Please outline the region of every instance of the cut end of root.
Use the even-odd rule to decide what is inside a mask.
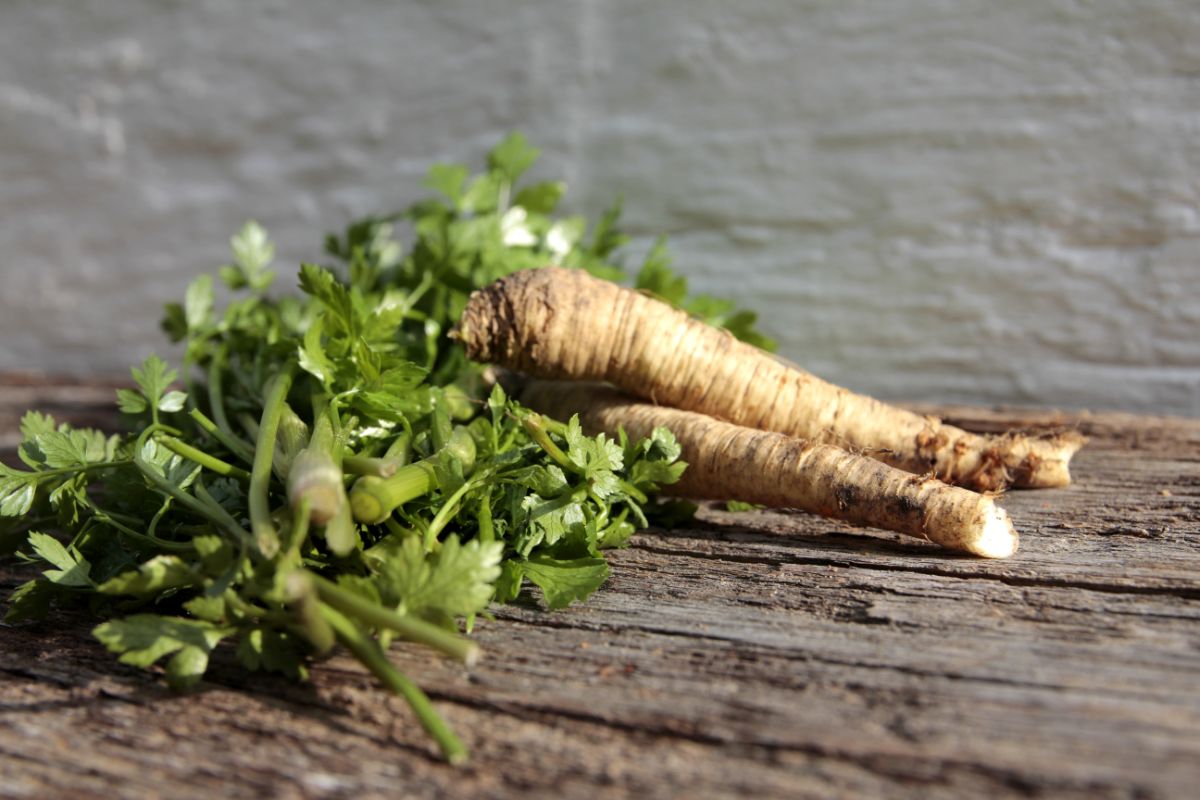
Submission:
[[[1070,464],[1071,458],[1087,441],[1085,437],[1072,431],[1023,440],[1022,447],[1024,451],[1022,463],[1016,467],[1012,482],[1013,488],[1060,488],[1071,484]]]
[[[977,537],[966,546],[967,550],[976,555],[988,558],[1006,558],[1013,555],[1018,548],[1019,538],[1005,510],[993,504],[986,512],[981,531]]]

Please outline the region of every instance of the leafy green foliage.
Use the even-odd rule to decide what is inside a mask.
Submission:
[[[232,261],[216,270],[229,300],[219,309],[213,275],[200,275],[166,311],[162,328],[185,349],[180,370],[153,355],[131,371],[136,386],[116,393],[131,431],[115,436],[68,426],[33,411],[22,420],[21,468],[0,465],[0,520],[6,551],[42,572],[11,595],[6,620],[42,619],[55,605],[83,605],[106,618],[94,635],[126,663],[162,669],[172,686],[189,687],[202,677],[214,648],[230,639],[243,666],[304,678],[306,659],[338,638],[390,687],[398,685],[372,637],[401,636],[463,658],[470,651],[458,636],[493,602],[511,602],[526,585],[536,587],[549,609],[587,599],[609,576],[604,550],[624,546],[649,513],[662,512],[650,496],[682,474],[679,446],[665,429],[642,441],[585,436],[577,420],[553,421],[529,413],[496,386],[484,397],[479,371],[448,336],[471,291],[515,270],[553,263],[616,279],[624,274],[614,254],[623,243],[616,205],[589,228],[585,219],[555,215],[566,186],[553,180],[519,184],[536,163],[537,150],[515,133],[494,147],[479,175],[460,165],[434,165],[425,182],[437,195],[393,216],[360,220],[325,242],[332,264],[302,264],[296,292],[273,295],[275,248],[262,227],[250,221],[231,241]],[[640,271],[636,284],[765,346],[749,317],[712,298],[687,298],[685,280],[672,274],[661,242]],[[378,520],[346,498],[350,462],[388,465],[388,476],[363,477],[371,503],[389,502]],[[412,230],[407,249],[393,238],[397,222]],[[431,730],[440,729],[426,706],[414,707]]]
[[[167,680],[175,688],[188,688],[200,680],[207,667],[209,655],[220,641],[233,633],[232,629],[217,626],[209,622],[149,614],[139,614],[122,619],[105,622],[95,628],[94,634],[110,651],[120,654],[120,661],[134,666],[148,667],[163,657],[174,654],[166,669]]]

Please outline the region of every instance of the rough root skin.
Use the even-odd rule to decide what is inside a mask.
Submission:
[[[1085,440],[1077,434],[981,436],[840,388],[754,348],[653,298],[575,270],[550,267],[514,273],[472,294],[457,333],[471,359],[504,366],[539,377],[605,381],[656,403],[695,411],[742,425],[866,452],[896,467],[981,491],[1062,486],[1069,484],[1069,459]]]
[[[796,508],[857,524],[887,529],[932,541],[944,547],[990,558],[1010,557],[1017,549],[1018,537],[1005,512],[990,497],[891,467],[875,459],[846,452],[832,445],[802,441],[785,435],[739,426],[693,412],[651,405],[597,384],[532,381],[520,396],[522,404],[560,420],[577,413],[586,431],[614,434],[622,428],[633,437],[648,437],[655,427],[666,427],[674,433],[683,449],[682,459],[689,464],[680,482],[664,489],[670,494],[707,499],[739,500],[776,507]]]

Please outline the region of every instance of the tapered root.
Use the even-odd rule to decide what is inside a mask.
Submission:
[[[472,360],[497,364],[542,378],[606,381],[656,403],[691,410],[750,427],[864,451],[892,465],[917,474],[930,473],[947,482],[986,491],[1008,487],[1060,487],[1069,483],[1069,459],[1085,440],[1075,433],[1041,438],[1019,435],[981,436],[837,387],[740,341],[657,300],[575,270],[548,268],[516,272],[472,294],[456,333]]]
[[[577,412],[586,431],[614,434],[622,428],[632,437],[649,437],[657,426],[671,429],[679,442],[688,466],[681,480],[663,490],[678,496],[751,502],[776,507],[797,508],[853,523],[887,529],[932,541],[945,547],[991,558],[1009,557],[1017,550],[1018,537],[1006,513],[988,496],[896,469],[872,458],[856,455],[831,445],[803,441],[781,434],[742,427],[693,412],[651,405],[597,384],[531,381],[519,397],[526,406],[562,420]]]

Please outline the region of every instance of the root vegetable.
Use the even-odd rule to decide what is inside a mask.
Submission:
[[[549,267],[514,273],[472,294],[456,333],[472,360],[498,364],[539,377],[606,381],[656,403],[696,411],[746,426],[863,451],[889,464],[917,474],[932,473],[943,481],[984,491],[1013,487],[1054,487],[1069,484],[1069,459],[1085,440],[1077,434],[981,436],[846,390],[774,357],[655,299],[579,271]]]
[[[522,404],[554,418],[565,419],[577,412],[586,432],[615,434],[622,427],[631,437],[650,437],[655,427],[668,427],[677,438],[688,466],[679,482],[664,489],[676,496],[746,501],[776,507],[796,508],[857,524],[883,528],[932,541],[944,547],[990,558],[1010,557],[1017,549],[1019,539],[1005,511],[988,496],[899,470],[874,459],[849,453],[832,445],[808,442],[777,433],[742,427],[697,413],[644,403],[604,386],[580,382],[532,381],[521,394]]]

